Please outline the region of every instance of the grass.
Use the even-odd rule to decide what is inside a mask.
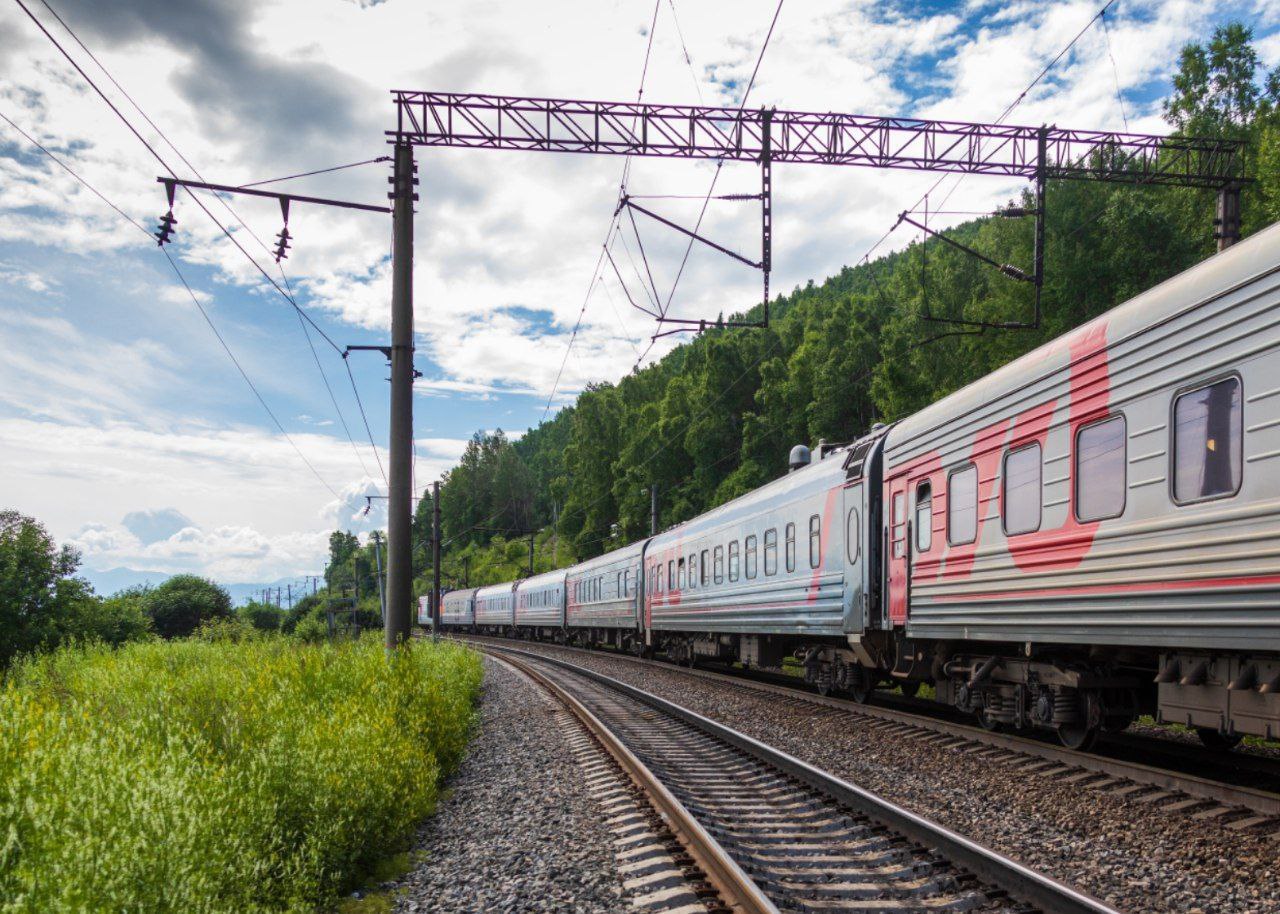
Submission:
[[[404,849],[417,825],[435,806],[441,775],[461,760],[482,672],[477,655],[455,645],[414,643],[388,661],[378,638],[314,646],[278,637],[237,643],[189,641],[135,644],[115,651],[104,648],[67,649],[18,664],[0,689],[0,912],[118,911],[251,912],[307,911],[332,903],[380,864]]]

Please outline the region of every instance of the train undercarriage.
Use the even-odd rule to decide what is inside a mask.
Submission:
[[[1054,732],[1065,747],[1088,750],[1102,733],[1124,731],[1141,715],[1193,729],[1208,748],[1231,749],[1246,735],[1280,739],[1280,657],[1102,649],[969,642],[915,641],[885,631],[861,638],[807,638],[795,635],[652,632],[648,644],[642,631],[613,628],[480,628],[487,633],[658,657],[680,665],[716,664],[785,671],[800,675],[821,694],[841,694],[861,703],[871,700],[876,689],[898,689],[909,698],[932,691],[932,699],[973,717],[980,726],[994,730]]]

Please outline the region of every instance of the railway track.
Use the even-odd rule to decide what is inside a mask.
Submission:
[[[1280,770],[1271,760],[1209,753],[1179,744],[1175,753],[1161,740],[1150,738],[1120,739],[1103,747],[1107,752],[1118,744],[1124,756],[1077,751],[1036,739],[991,731],[927,714],[816,694],[801,683],[783,685],[774,677],[767,681],[748,676],[683,667],[611,652],[605,656],[679,672],[692,677],[744,687],[778,696],[782,702],[825,709],[822,715],[847,715],[853,722],[876,728],[883,736],[918,741],[935,749],[961,751],[1021,775],[1128,798],[1169,814],[1214,823],[1231,831],[1280,835],[1280,793],[1254,786],[1257,782],[1276,783]],[[1169,764],[1187,763],[1192,771],[1134,760],[1133,755]],[[599,657],[599,652],[556,645],[555,649]],[[474,638],[478,644],[509,645],[503,638]],[[1215,761],[1222,769],[1223,777],[1205,776]]]
[[[906,810],[734,730],[629,685],[560,659],[485,641],[476,646],[534,679],[571,710],[649,799],[729,910],[752,914],[767,912],[898,911],[978,911],[993,914],[1103,914],[1114,909]]]

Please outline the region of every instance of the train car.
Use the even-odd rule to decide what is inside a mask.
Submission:
[[[515,587],[515,605],[514,622],[517,634],[522,637],[543,640],[563,640],[565,614],[565,590],[566,570],[561,569],[522,580]]]
[[[478,588],[474,598],[474,623],[477,630],[487,634],[509,634],[514,627],[515,585],[511,582]]]
[[[442,626],[456,630],[470,630],[475,624],[475,600],[478,589],[473,588],[454,590],[444,593],[441,599],[442,607],[440,622]]]
[[[645,542],[641,541],[571,567],[568,571],[566,611],[566,624],[569,636],[577,644],[606,645],[625,650],[639,650],[644,643],[640,613],[642,585],[641,570]]]
[[[1259,233],[900,422],[888,432],[883,475],[888,587],[884,611],[865,640],[898,678],[937,681],[939,697],[977,715],[985,724],[1053,727],[1069,745],[1084,744],[1102,727],[1121,728],[1142,710],[1198,729],[1209,744],[1231,744],[1243,734],[1280,735],[1280,226]]]
[[[673,659],[691,663],[700,657],[734,660],[753,665],[777,666],[788,653],[807,659],[830,645],[843,645],[846,633],[856,623],[859,627],[868,583],[868,552],[864,547],[863,526],[868,516],[868,491],[860,479],[851,482],[845,466],[849,448],[820,446],[812,462],[806,447],[793,450],[792,473],[653,538],[645,551],[645,618],[654,646]],[[830,669],[814,662],[819,672]]]

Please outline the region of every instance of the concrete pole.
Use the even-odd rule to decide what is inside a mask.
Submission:
[[[375,530],[372,535],[375,547],[375,556],[377,572],[377,576],[381,615],[385,626],[386,620],[386,599],[381,547],[380,532]]]
[[[412,616],[411,511],[413,340],[413,215],[415,178],[412,145],[397,144],[394,151],[393,194],[393,265],[391,351],[391,397],[390,414],[387,583],[384,627],[386,648],[390,651],[409,638]]]
[[[658,487],[656,483],[651,486],[650,495],[651,493],[651,536],[656,536],[659,531]]]
[[[441,584],[440,580],[441,570],[440,491],[440,481],[434,481],[432,487],[432,555],[433,573],[431,617],[433,635],[438,630],[441,614]]]

